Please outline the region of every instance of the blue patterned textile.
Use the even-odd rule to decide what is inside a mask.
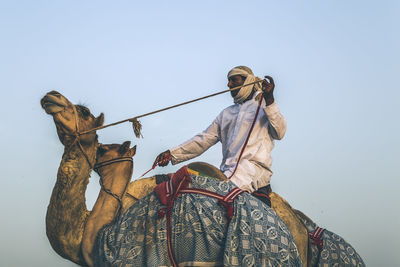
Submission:
[[[352,266],[365,266],[365,265],[359,254],[356,252],[354,248],[341,237],[332,232],[325,229],[322,234],[321,238],[323,242],[323,246],[321,251],[319,251],[317,245],[313,244],[311,245],[312,255],[311,266],[331,267]],[[309,232],[313,232],[318,226],[311,220],[306,218],[302,218]]]
[[[218,204],[217,199],[202,195],[194,194],[183,194],[176,199],[171,212],[172,228],[172,249],[179,266],[302,266],[298,251],[293,238],[286,226],[273,210],[246,192],[236,197],[234,204],[234,215],[228,225],[225,213],[225,208]],[[167,249],[166,217],[158,218],[158,212],[163,206],[153,192],[137,202],[111,224],[103,228],[98,234],[93,252],[96,266],[171,266]],[[191,181],[188,188],[196,188],[208,190],[225,196],[235,185],[229,181],[223,181],[200,175],[190,175]]]

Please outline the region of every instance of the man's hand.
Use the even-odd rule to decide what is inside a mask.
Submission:
[[[266,102],[266,104],[267,106],[272,104],[274,101],[273,90],[274,92],[275,84],[273,78],[270,76],[265,76],[265,78],[262,83],[263,96]]]
[[[166,151],[161,153],[160,153],[155,160],[153,164],[153,168],[158,165],[159,166],[163,167],[168,165],[172,157],[172,156],[169,150]]]

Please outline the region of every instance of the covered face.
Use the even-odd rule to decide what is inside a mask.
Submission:
[[[249,84],[261,79],[255,76],[254,75],[251,69],[245,66],[237,66],[230,70],[227,76],[229,81],[230,81],[229,84],[238,76],[244,77],[245,79],[243,84]],[[234,99],[234,103],[239,104],[244,102],[250,95],[253,91],[254,90],[261,90],[261,83],[254,84],[247,86],[245,86],[238,90],[236,94],[232,92],[232,95]]]

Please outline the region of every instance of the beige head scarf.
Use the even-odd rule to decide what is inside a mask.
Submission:
[[[233,76],[236,75],[240,75],[246,77],[244,84],[246,84],[261,80],[259,77],[254,76],[254,75],[251,69],[245,66],[237,66],[230,70],[228,74],[228,79]],[[253,91],[254,90],[259,91],[257,90],[261,90],[262,87],[261,83],[256,83],[256,84],[243,87],[242,87],[234,98],[234,103],[239,104],[246,100]]]

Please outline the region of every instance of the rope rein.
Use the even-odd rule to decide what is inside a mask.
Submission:
[[[228,92],[240,89],[240,88],[262,82],[264,80],[259,80],[257,81],[232,88],[215,93],[202,97],[171,106],[147,113],[131,118],[98,127],[93,128],[89,130],[80,132],[77,111],[75,105],[72,105],[74,114],[75,122],[75,132],[73,133],[74,139],[72,143],[67,147],[66,152],[72,149],[72,147],[76,144],[84,156],[90,168],[95,170],[100,168],[117,162],[128,161],[133,162],[132,158],[126,157],[119,158],[103,162],[98,163],[93,166],[83,148],[80,141],[80,136],[86,134],[102,129],[116,125],[126,122],[132,122],[133,127],[136,137],[141,137],[141,124],[137,119],[181,106],[205,99],[211,97]],[[122,202],[121,197],[114,193],[110,190],[104,187],[103,181],[101,176],[99,182],[102,190],[116,199],[119,203],[120,207],[117,216],[121,212]],[[243,151],[246,146],[248,140],[257,117],[261,102],[261,99],[256,114],[256,115],[252,125],[250,129],[248,137],[243,147],[239,157],[239,161]],[[140,177],[142,177],[153,169],[162,162],[158,162],[158,163],[145,173]],[[236,172],[236,167],[235,170],[231,176]]]
[[[93,170],[93,166],[89,159],[88,155],[85,152],[82,145],[81,145],[79,133],[79,125],[77,111],[75,105],[72,105],[73,109],[74,116],[75,122],[75,132],[73,133],[74,139],[71,144],[67,147],[66,148],[65,153],[69,153],[73,146],[76,144],[84,156],[91,170],[92,168]]]
[[[151,171],[155,169],[159,164],[163,163],[168,162],[172,159],[172,155],[170,155],[170,156],[161,161],[158,162],[148,170],[144,173],[138,178],[136,179],[140,179],[141,178]]]
[[[174,105],[164,108],[150,112],[134,117],[109,124],[93,128],[89,130],[78,132],[78,135],[82,135],[90,133],[98,130],[117,125],[123,123],[127,122],[131,122],[133,125],[133,127],[136,137],[141,137],[141,125],[138,119],[147,116],[151,115],[171,109],[188,104],[202,100],[211,97],[228,92],[237,90],[241,88],[246,86],[251,85],[265,81],[263,80],[259,80],[254,82],[235,87],[234,88],[225,90],[215,93],[198,98],[188,101]]]
[[[245,142],[242,147],[234,170],[228,179],[231,179],[234,175],[237,169],[242,156],[245,149],[249,140],[255,124],[256,123],[260,108],[262,103],[263,97],[262,93],[260,96],[260,98],[258,104],[258,105],[255,116],[252,123],[247,136]]]

